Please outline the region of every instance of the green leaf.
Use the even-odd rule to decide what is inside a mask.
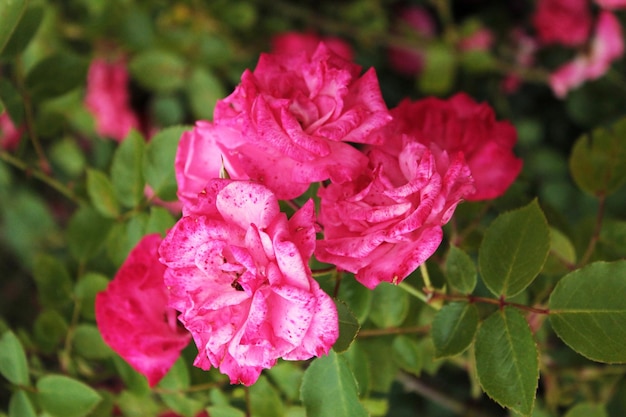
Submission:
[[[13,85],[9,79],[5,78],[0,78],[0,100],[4,106],[6,111],[14,124],[15,126],[22,124],[24,115],[24,105],[22,97],[17,88]]]
[[[87,169],[87,191],[94,206],[99,213],[105,217],[112,218],[118,217],[120,213],[120,209],[112,183],[104,173],[93,169]]]
[[[113,352],[109,346],[104,341],[97,327],[90,324],[81,324],[76,326],[73,338],[73,345],[76,352],[80,355],[87,359],[104,359],[110,357]]]
[[[37,381],[37,392],[40,406],[46,412],[54,417],[83,417],[90,413],[97,405],[101,400],[101,396],[93,389],[81,382],[66,376],[58,375],[46,375]]]
[[[476,335],[475,346],[475,355],[477,376],[483,389],[490,397],[503,406],[507,407],[525,416],[530,416],[533,409],[539,374],[537,348],[533,339],[531,331],[525,319],[515,308],[505,307],[504,309],[496,311],[483,322]]]
[[[456,302],[445,305],[442,309],[438,311],[433,321],[431,334],[432,336],[437,358],[452,356],[460,354],[468,348],[472,342],[478,326],[479,316],[477,307],[473,304],[465,302]]]
[[[17,25],[13,30],[11,36],[1,52],[3,57],[11,57],[20,54],[28,45],[35,34],[36,34],[44,15],[44,8],[38,4],[33,4],[26,9],[22,15]]]
[[[449,284],[458,291],[465,294],[470,294],[475,288],[477,281],[477,273],[475,264],[469,256],[462,250],[454,246],[450,246],[450,249],[446,258],[446,262],[445,266],[446,270],[446,277]]]
[[[249,388],[250,402],[250,408],[252,417],[283,417],[285,412],[283,402],[275,389],[274,389],[265,376],[261,375],[257,381]]]
[[[572,176],[577,185],[584,191],[595,196],[601,196],[611,194],[626,182],[626,166],[623,162],[626,158],[626,118],[621,120],[608,129],[600,128],[594,130],[591,134],[580,137],[575,143],[570,156],[569,165]]]
[[[163,236],[167,230],[173,227],[176,222],[176,220],[169,211],[161,207],[151,206],[149,216],[145,228],[145,234],[155,233],[159,233]]]
[[[29,385],[28,366],[26,355],[24,350],[20,342],[13,332],[7,330],[0,339],[0,374],[4,376],[12,384],[25,386]]]
[[[76,140],[69,138],[65,138],[54,143],[50,151],[50,157],[55,166],[59,166],[62,171],[71,177],[76,178],[82,175],[85,169],[86,163],[85,153],[83,149],[81,149]]]
[[[217,77],[207,69],[198,67],[194,69],[186,84],[186,90],[192,112],[196,119],[212,120],[214,107],[217,100],[222,98],[226,95],[226,91]]]
[[[393,339],[392,348],[393,356],[400,368],[417,376],[419,376],[423,367],[423,359],[420,347],[416,340],[405,335],[398,335]]]
[[[190,128],[182,125],[174,127],[166,128],[155,135],[148,144],[144,156],[143,171],[146,182],[150,185],[157,196],[166,201],[171,201],[176,199],[176,194],[177,186],[174,168],[174,162],[179,140],[183,132]]]
[[[395,327],[400,325],[405,319],[409,311],[409,301],[407,293],[402,289],[395,285],[389,283],[383,282],[372,291],[373,295],[369,317],[371,321],[381,328]]]
[[[156,92],[169,92],[182,87],[185,83],[186,71],[186,63],[178,56],[170,52],[153,49],[149,49],[136,55],[129,63],[129,68],[132,75],[135,79],[145,87]]]
[[[340,300],[335,300],[335,304],[337,309],[339,322],[339,336],[332,348],[337,352],[342,352],[348,349],[358,333],[360,326],[359,322],[346,304]]]
[[[151,390],[146,377],[135,370],[123,359],[116,354],[113,357],[113,362],[118,375],[121,377],[124,384],[133,395],[140,396],[148,396]]]
[[[609,363],[626,363],[626,304],[623,299],[626,292],[626,260],[611,263],[597,262],[570,273],[560,280],[551,295],[549,300],[550,322],[557,335],[573,350],[592,360]]]
[[[73,285],[72,280],[64,265],[57,259],[49,255],[40,255],[35,261],[33,273],[35,282],[37,286],[37,291],[40,303],[45,307],[54,308],[62,308],[70,304],[72,297],[72,289]]]
[[[215,406],[210,406],[206,409],[209,416],[214,417],[245,417],[245,413],[238,409],[228,405],[217,405]]]
[[[5,0],[0,3],[0,53],[2,51],[11,37],[27,7],[27,0]]]
[[[608,417],[608,415],[605,406],[601,404],[585,403],[581,403],[576,405],[572,409],[568,410],[564,417]]]
[[[128,208],[133,208],[139,205],[144,197],[144,190],[145,182],[143,176],[143,168],[142,164],[144,151],[146,146],[143,137],[135,131],[132,131],[119,146],[114,154],[111,167],[111,179],[115,195],[122,205]]]
[[[33,328],[33,335],[38,346],[41,350],[47,353],[53,353],[60,345],[67,333],[68,329],[68,323],[56,310],[48,309],[42,311],[36,318]]]
[[[59,96],[66,93],[79,86],[84,84],[86,78],[87,68],[87,61],[80,57],[66,53],[56,53],[45,58],[37,63],[29,72],[26,79],[26,86],[30,91],[35,100],[40,100]]]
[[[355,279],[344,279],[341,283],[337,297],[341,300],[345,301],[360,323],[363,323],[367,317],[370,311],[373,296],[373,292],[369,289],[361,284]]]
[[[290,361],[280,361],[279,363],[267,371],[271,379],[275,384],[290,400],[295,401],[299,399],[299,395],[303,374],[304,373],[301,367]]]
[[[8,413],[8,417],[37,417],[34,407],[30,399],[26,393],[22,390],[17,390],[12,394],[9,404]]]
[[[370,382],[372,371],[371,367],[372,362],[368,360],[368,357],[363,349],[361,348],[360,343],[355,341],[346,352],[342,353],[342,357],[346,359],[359,388],[360,394],[363,397],[367,396],[370,390]],[[376,366],[378,366],[378,362],[376,362]]]
[[[67,233],[69,250],[77,260],[84,261],[89,259],[97,254],[105,243],[103,237],[107,235],[113,223],[112,219],[103,218],[97,211],[90,207],[86,206],[79,208],[69,221]]]
[[[190,384],[190,376],[185,362],[181,356],[159,383],[158,386],[166,390],[175,392],[170,394],[161,394],[161,398],[166,405],[174,411],[186,417],[194,417],[202,407],[202,403],[184,394],[184,390],[188,388]]]
[[[524,290],[535,278],[541,270],[549,253],[550,245],[549,229],[545,217],[536,200],[524,207],[501,215],[487,229],[479,250],[479,264],[482,277],[487,287],[497,296],[512,297]]]
[[[90,320],[95,320],[95,311],[94,306],[95,302],[95,298],[98,292],[105,290],[109,282],[106,276],[96,273],[85,273],[76,284],[74,288],[74,293],[76,298],[80,303],[80,311],[83,318]]]
[[[434,42],[429,44],[425,51],[425,64],[419,76],[418,82],[419,90],[426,94],[439,95],[444,94],[450,90],[455,78],[457,65],[454,51],[451,46],[443,42]]]
[[[307,417],[367,417],[367,412],[359,401],[358,390],[354,377],[343,357],[331,350],[328,355],[315,359],[307,369],[304,376],[301,391],[301,397],[307,412]]]

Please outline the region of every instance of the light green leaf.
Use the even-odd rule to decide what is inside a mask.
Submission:
[[[0,52],[1,52],[11,37],[27,7],[27,0],[5,0],[0,3]]]
[[[475,346],[475,355],[477,376],[484,391],[493,399],[500,404],[513,410],[527,417],[532,414],[539,376],[538,359],[538,352],[529,327],[525,319],[515,308],[505,307],[504,309],[496,311],[483,322],[476,335]]]
[[[9,404],[8,413],[8,417],[36,417],[37,415],[30,399],[26,393],[22,390],[16,390],[12,395]]]
[[[250,402],[250,406],[252,417],[283,417],[285,412],[283,402],[277,392],[265,376],[261,375],[257,381],[249,388]]]
[[[37,393],[40,405],[43,410],[54,417],[83,417],[90,413],[97,405],[101,400],[100,395],[93,389],[81,382],[63,375],[46,375],[38,380],[37,385]]]
[[[369,360],[365,352],[361,347],[359,342],[355,341],[346,352],[341,353],[343,358],[347,361],[350,368],[355,379],[360,392],[361,397],[367,397],[370,390],[370,383],[372,371],[371,367],[373,362]],[[378,367],[379,363],[377,361],[374,365]]]
[[[409,303],[408,294],[402,289],[395,285],[385,282],[383,282],[372,291],[373,295],[369,317],[369,319],[381,328],[385,328],[399,326],[405,319],[409,311]]]
[[[438,311],[433,321],[431,334],[433,339],[437,358],[452,356],[459,354],[466,350],[471,344],[478,326],[479,315],[478,310],[475,305],[465,302],[455,302],[447,305]]]
[[[68,243],[71,254],[78,260],[85,261],[96,255],[102,247],[104,243],[104,238],[108,233],[113,223],[111,219],[103,218],[97,211],[90,207],[85,206],[77,210],[70,220],[67,231]]]
[[[44,7],[40,4],[31,4],[24,12],[14,28],[8,42],[4,45],[4,49],[0,48],[3,57],[8,57],[15,56],[23,52],[23,51],[28,45],[38,29],[44,16]]]
[[[96,273],[87,273],[80,278],[74,288],[74,293],[76,298],[80,303],[80,311],[83,318],[90,320],[95,320],[95,311],[94,306],[96,294],[101,291],[105,290],[109,282],[106,276]]]
[[[132,131],[119,146],[114,154],[111,167],[111,179],[115,194],[124,207],[134,208],[141,202],[144,197],[144,190],[145,182],[143,176],[143,155],[146,147],[145,141],[141,135],[135,131]]]
[[[549,253],[550,245],[550,238],[548,225],[544,215],[536,200],[524,207],[501,215],[487,229],[479,250],[479,264],[482,277],[487,287],[497,296],[512,297],[524,290],[535,278],[541,270]]]
[[[33,273],[37,287],[37,291],[40,303],[45,307],[54,308],[61,308],[70,304],[72,295],[72,290],[73,284],[71,278],[64,265],[57,259],[49,255],[41,255],[36,258]]]
[[[419,376],[422,370],[423,364],[423,359],[420,347],[416,340],[405,335],[399,335],[394,338],[392,345],[393,357],[400,368],[417,376]]]
[[[226,95],[226,91],[217,77],[207,69],[198,67],[194,69],[186,84],[186,90],[192,111],[196,119],[212,120],[214,107],[217,100],[222,98]]]
[[[431,42],[425,50],[425,64],[418,78],[418,84],[420,91],[426,94],[440,95],[449,91],[452,86],[456,74],[457,64],[454,51],[451,46],[443,42]]]
[[[90,359],[103,359],[111,356],[113,352],[109,346],[104,341],[97,327],[90,324],[79,324],[75,329],[73,337],[73,345],[76,352],[85,358]]]
[[[301,367],[291,361],[279,361],[279,363],[267,371],[271,379],[274,383],[290,400],[294,401],[298,400],[303,374],[304,373]]]
[[[609,363],[626,363],[626,304],[623,299],[626,292],[626,261],[611,262],[597,262],[570,273],[560,280],[551,295],[549,300],[550,322],[557,335],[573,350],[592,360]]]
[[[342,352],[348,349],[358,333],[360,326],[359,322],[346,304],[340,300],[335,300],[335,304],[338,312],[339,328],[339,335],[338,339],[333,346],[333,349],[337,352]]]
[[[202,408],[202,403],[184,394],[184,390],[188,388],[190,384],[190,376],[185,362],[181,356],[159,383],[158,386],[175,393],[161,394],[164,403],[173,410],[185,417],[194,417],[198,411]]]
[[[210,406],[206,409],[210,417],[245,417],[245,413],[238,409],[228,405],[217,405],[215,406]]]
[[[145,228],[145,234],[159,233],[163,236],[167,230],[174,226],[176,220],[169,211],[162,207],[152,206],[150,210],[149,216]]]
[[[183,86],[185,81],[186,74],[186,63],[178,56],[170,52],[153,49],[149,49],[136,55],[129,63],[129,68],[132,76],[148,89],[159,92],[170,92]]]
[[[143,168],[144,177],[157,196],[166,201],[171,201],[176,199],[176,195],[177,185],[175,175],[174,166],[175,156],[177,151],[178,143],[183,132],[190,128],[182,125],[173,127],[166,128],[155,135],[148,144],[144,155]]]
[[[600,404],[586,403],[581,403],[576,405],[572,409],[568,410],[564,417],[608,417],[608,415],[605,406]]]
[[[304,375],[301,392],[301,398],[305,406],[308,417],[367,417],[367,412],[359,401],[358,390],[354,377],[343,357],[331,350],[328,355],[315,359],[307,369]]]
[[[575,143],[570,156],[569,165],[572,176],[579,187],[584,191],[595,196],[607,195],[616,191],[626,180],[626,165],[624,161],[626,157],[626,117],[608,129],[600,128],[595,129],[591,134],[580,137]]]
[[[51,309],[47,309],[40,312],[35,321],[33,328],[33,336],[39,348],[43,351],[49,353],[53,353],[58,347],[66,335],[68,330],[68,322],[60,315],[58,311]]]
[[[86,159],[84,150],[80,148],[76,140],[69,138],[65,138],[60,141],[54,143],[50,151],[50,156],[53,163],[58,166],[64,173],[73,178],[76,178],[82,175],[84,171],[86,163]]]
[[[7,330],[0,339],[0,374],[4,376],[12,384],[25,386],[29,385],[28,366],[27,359],[23,348],[20,342],[13,332]]]
[[[477,282],[477,273],[475,264],[469,256],[462,250],[454,246],[450,246],[450,249],[446,258],[445,268],[447,281],[453,288],[462,293],[469,294],[474,290]]]
[[[87,169],[87,190],[90,198],[94,206],[99,213],[105,217],[112,218],[118,217],[120,213],[120,209],[112,183],[104,173],[93,169]]]

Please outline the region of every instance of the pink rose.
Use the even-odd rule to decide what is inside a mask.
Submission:
[[[432,97],[413,102],[406,99],[390,112],[395,118],[390,130],[410,134],[419,142],[430,148],[432,143],[452,156],[461,151],[469,167],[476,190],[473,194],[463,196],[468,200],[474,201],[492,199],[502,195],[513,182],[521,170],[523,162],[515,156],[512,150],[517,140],[517,134],[513,125],[505,121],[497,121],[494,112],[487,103],[478,103],[464,93],[460,93],[447,100]],[[382,135],[390,135],[388,130],[382,129]],[[392,145],[388,143],[399,151],[399,143]]]
[[[366,143],[371,139],[370,132],[386,124],[391,118],[382,98],[375,73],[372,68],[359,78],[360,67],[334,53],[322,42],[313,54],[302,52],[295,54],[262,54],[254,71],[245,70],[240,84],[231,95],[215,104],[214,125],[229,127],[241,133],[240,140],[230,141],[231,137],[216,136],[217,146],[223,151],[222,155],[227,164],[244,168],[246,177],[265,185],[273,191],[279,199],[290,199],[301,195],[311,183],[328,179],[338,182],[352,180],[365,166],[368,160],[348,142]]]
[[[624,44],[620,22],[611,12],[602,11],[599,16],[589,50],[578,55],[571,61],[561,66],[550,75],[550,85],[556,96],[562,98],[566,96],[569,90],[576,88],[588,80],[593,80],[601,77],[609,70],[612,62],[624,54]]]
[[[592,18],[589,6],[587,0],[539,0],[533,19],[533,23],[540,41],[545,44],[561,44],[567,46],[578,46],[587,41],[591,30]]]
[[[538,45],[537,41],[534,37],[530,36],[522,30],[518,28],[514,28],[510,34],[513,48],[515,52],[515,65],[517,68],[524,69],[532,67],[535,62],[535,55],[538,49]],[[518,89],[522,82],[522,80],[518,74],[514,73],[509,73],[504,79],[502,83],[503,90],[508,94],[514,93]]]
[[[19,128],[14,125],[11,119],[6,111],[0,114],[0,148],[9,151],[15,150],[18,146],[23,132],[23,128]]]
[[[168,371],[180,355],[180,351],[189,343],[190,335],[179,327],[176,318],[176,311],[168,307],[167,292],[164,282],[165,266],[158,262],[158,249],[162,238],[156,233],[144,237],[131,252],[105,291],[98,294],[95,303],[96,320],[102,336],[106,343],[136,370],[147,377],[150,386],[155,386]]]
[[[197,203],[170,231],[160,247],[161,260],[167,267],[165,281],[170,291],[170,306],[181,312],[179,319],[192,334],[199,351],[194,364],[203,369],[218,367],[233,383],[254,384],[263,369],[272,367],[278,359],[301,360],[327,353],[338,336],[338,318],[334,303],[313,278],[308,263],[315,246],[314,207],[311,200],[289,219],[280,210],[276,197],[263,185],[251,182],[215,179],[208,182],[204,191],[198,196]]]
[[[429,38],[433,37],[436,31],[436,25],[434,19],[425,9],[415,6],[411,6],[401,10],[399,14],[399,27],[406,27],[403,33],[411,32],[411,35],[425,38]],[[424,52],[416,48],[412,48],[401,46],[394,46],[389,48],[388,59],[392,68],[398,72],[409,76],[417,74],[421,71],[424,65]]]
[[[286,32],[274,36],[271,41],[272,45],[272,53],[286,53],[290,54],[297,53],[304,51],[309,54],[313,54],[317,48],[320,42],[324,42],[328,48],[341,57],[349,61],[353,60],[354,56],[354,52],[352,48],[347,42],[340,38],[331,36],[327,37],[323,37],[311,32],[306,33]]]
[[[324,239],[318,242],[315,254],[320,261],[334,264],[340,269],[355,273],[356,279],[368,288],[374,288],[381,282],[399,283],[435,252],[442,240],[442,227],[450,218],[461,199],[474,191],[469,170],[461,153],[449,153],[440,149],[434,144],[429,148],[408,135],[400,134],[392,139],[397,142],[394,146],[373,146],[369,148],[369,170],[353,181],[342,184],[333,183],[318,190],[321,201],[320,221],[323,225]]]
[[[123,140],[132,128],[139,128],[138,118],[129,105],[128,82],[128,74],[123,60],[108,62],[103,59],[98,58],[93,60],[88,71],[85,104],[96,120],[96,130],[99,135],[110,137],[118,141]]]
[[[494,40],[494,36],[491,30],[484,28],[480,28],[471,34],[463,38],[459,42],[458,47],[463,51],[488,51],[492,47]]]

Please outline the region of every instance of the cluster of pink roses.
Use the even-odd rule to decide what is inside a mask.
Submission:
[[[320,41],[315,48],[293,34],[277,52],[262,55],[255,69],[245,71],[233,93],[216,104],[213,122],[200,121],[181,137],[174,165],[183,215],[159,245],[159,260],[165,269],[154,272],[168,300],[167,306],[145,302],[146,313],[162,319],[154,331],[174,337],[171,345],[160,341],[163,351],[174,349],[176,356],[164,355],[159,367],[144,357],[155,350],[150,343],[139,344],[110,337],[110,325],[125,307],[117,305],[118,312],[103,307],[106,295],[98,297],[98,321],[105,339],[138,370],[152,376],[151,382],[173,363],[185,339],[163,318],[178,310],[178,319],[191,334],[199,351],[194,364],[202,369],[219,368],[233,383],[254,384],[262,370],[273,366],[279,358],[301,360],[326,354],[339,336],[336,306],[314,278],[308,262],[313,257],[355,274],[356,279],[370,289],[382,282],[399,283],[436,251],[442,240],[442,228],[462,200],[484,200],[501,196],[520,172],[522,163],[512,152],[517,136],[512,124],[496,120],[493,110],[461,93],[448,100],[429,98],[418,101],[406,100],[390,111],[385,105],[374,69],[361,73],[361,68]],[[303,195],[313,183],[319,183],[320,210],[318,216],[310,199],[289,218],[280,209],[279,200],[292,200]],[[134,349],[149,349],[134,356]],[[126,275],[125,265],[117,275]],[[288,45],[300,45],[295,52]]]

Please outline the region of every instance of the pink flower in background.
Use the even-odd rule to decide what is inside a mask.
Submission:
[[[409,26],[406,31],[410,30],[420,37],[431,38],[436,33],[436,27],[434,19],[425,9],[415,6],[407,7],[401,10],[398,16],[400,26]],[[400,73],[407,75],[413,75],[417,74],[422,70],[424,63],[424,55],[421,50],[414,48],[402,47],[398,46],[389,48],[388,58],[391,67]]]
[[[626,0],[595,0],[595,3],[599,6],[603,8],[611,10],[618,9],[626,8]]]
[[[556,96],[562,98],[571,90],[578,87],[586,81],[601,78],[610,68],[612,62],[624,54],[624,44],[620,22],[611,12],[602,11],[599,16],[589,50],[581,53],[573,60],[563,65],[550,75],[550,84]]]
[[[441,151],[434,143],[429,147],[417,142],[414,137],[399,132],[395,137],[388,136],[394,142],[390,148],[386,145],[369,147],[369,170],[353,181],[342,184],[333,183],[318,190],[321,201],[320,221],[324,229],[324,238],[318,242],[315,254],[320,261],[334,264],[340,269],[355,273],[356,279],[368,288],[373,288],[382,282],[399,283],[435,252],[442,240],[442,227],[451,217],[457,204],[466,196],[474,191],[470,173],[462,153]]]
[[[240,83],[231,95],[217,103],[214,114],[214,125],[229,127],[241,133],[241,141],[231,142],[229,137],[216,136],[217,145],[223,152],[222,156],[228,165],[242,167],[249,178],[265,185],[273,191],[279,199],[290,199],[299,196],[314,182],[330,179],[336,182],[350,181],[367,165],[367,158],[348,142],[367,143],[371,138],[370,133],[387,123],[391,118],[382,97],[375,72],[372,68],[360,77],[360,66],[343,59],[321,43],[312,55],[304,51],[296,54],[262,54],[254,71],[245,70]]]
[[[492,46],[494,42],[494,36],[492,31],[486,28],[480,28],[472,33],[471,35],[465,37],[460,40],[458,45],[461,51],[470,51],[474,50],[483,51],[488,51]]]
[[[338,37],[326,36],[323,37],[311,32],[302,33],[294,32],[287,32],[274,36],[271,41],[272,45],[272,53],[284,53],[291,54],[298,53],[303,51],[309,54],[313,54],[317,48],[320,42],[324,42],[328,48],[341,57],[349,61],[353,60],[354,56],[354,52],[351,46],[344,40]]]
[[[137,116],[130,107],[128,91],[128,75],[125,62],[121,60],[110,62],[101,58],[97,58],[92,61],[88,71],[85,104],[96,120],[96,130],[99,135],[109,137],[119,141],[123,140],[132,128],[139,128],[139,122]]]
[[[178,358],[182,349],[187,346],[191,336],[179,327],[176,317],[176,311],[168,307],[167,292],[164,282],[165,266],[159,263],[157,251],[162,239],[158,234],[152,234],[144,237],[130,253],[105,291],[98,294],[95,303],[96,322],[105,342],[135,369],[147,377],[150,386],[156,385]]]
[[[533,19],[533,23],[536,30],[538,39],[544,44],[561,44],[567,46],[579,46],[586,42],[590,34],[592,23],[592,18],[590,8],[587,0],[539,0],[537,6]]]
[[[0,148],[9,151],[15,150],[18,146],[23,132],[23,128],[15,126],[11,119],[6,111],[1,113],[0,114]]]
[[[513,125],[506,121],[497,121],[494,112],[487,103],[478,103],[465,93],[459,93],[447,100],[432,97],[413,102],[406,99],[391,111],[395,121],[391,128],[401,133],[407,133],[414,137],[416,141],[430,147],[434,144],[437,148],[445,151],[450,155],[462,152],[473,177],[476,192],[463,198],[473,201],[491,199],[501,196],[513,182],[522,169],[522,161],[514,155],[513,148],[517,140],[517,134]],[[389,145],[399,150],[399,144]],[[383,130],[383,134],[390,135]]]
[[[276,197],[263,185],[251,182],[216,179],[208,181],[204,191],[198,196],[197,203],[170,231],[160,247],[160,261],[167,266],[165,281],[170,291],[170,306],[181,312],[179,319],[192,334],[199,351],[194,365],[206,370],[215,367],[230,377],[232,383],[254,384],[263,369],[272,367],[278,359],[301,360],[326,354],[338,337],[338,318],[334,303],[313,278],[308,263],[315,246],[314,209],[313,202],[309,201],[289,219],[280,210]]]
[[[535,62],[535,55],[539,47],[536,39],[529,35],[519,28],[515,28],[511,31],[512,45],[515,51],[515,58],[514,62],[516,68],[523,69],[529,68],[533,66]],[[518,90],[522,82],[521,77],[515,73],[509,73],[504,79],[502,83],[502,88],[506,93],[511,94]]]

